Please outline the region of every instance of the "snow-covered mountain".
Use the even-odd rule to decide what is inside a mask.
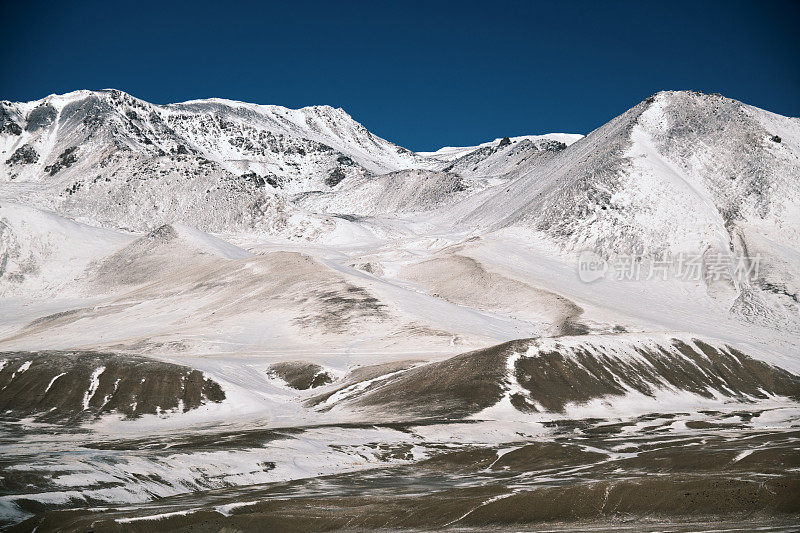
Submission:
[[[544,232],[569,248],[594,246],[609,251],[651,251],[675,247],[700,249],[711,244],[727,250],[733,242],[736,229],[755,228],[796,247],[800,244],[800,119],[782,117],[718,95],[684,92],[660,92],[550,158],[533,159],[518,179],[499,188],[469,214],[465,221],[492,227],[522,226]]]
[[[497,139],[477,146],[413,153],[371,134],[343,111],[323,106],[295,110],[214,99],[159,106],[116,91],[79,91],[30,103],[0,103],[0,428],[9,436],[0,446],[6,467],[0,497],[0,525],[52,508],[142,503],[106,517],[125,525],[161,508],[175,511],[151,520],[228,520],[251,484],[267,491],[250,503],[273,505],[275,482],[346,472],[348,491],[356,470],[408,465],[437,472],[434,483],[460,483],[459,472],[474,467],[468,490],[495,466],[505,478],[535,483],[549,460],[563,465],[563,479],[597,469],[598,478],[677,480],[658,447],[677,437],[679,458],[716,438],[721,426],[731,438],[712,454],[723,476],[712,492],[744,479],[761,488],[767,467],[777,476],[769,497],[789,491],[779,453],[796,456],[796,444],[780,432],[797,432],[800,380],[800,119],[783,117],[724,97],[690,92],[659,92],[586,136],[555,134]],[[699,278],[601,276],[587,281],[576,268],[586,253],[609,270],[626,258],[643,268],[660,259],[689,252],[702,258]],[[448,527],[498,498],[494,488],[435,527]],[[631,502],[591,481],[600,517],[610,498]],[[756,274],[736,278],[733,260],[761,258]],[[155,505],[153,498],[179,495],[204,490],[203,497]],[[579,440],[586,447],[565,452],[562,444]],[[576,453],[591,455],[591,462],[578,468]],[[57,530],[64,514],[44,517]],[[713,257],[730,260],[712,273]],[[741,500],[720,496],[734,511]],[[301,482],[279,490],[308,490]],[[679,488],[679,502],[694,490]],[[457,454],[449,465],[442,450]]]
[[[800,284],[797,260],[800,248],[800,119],[783,117],[721,96],[683,91],[656,94],[575,143],[549,157],[533,159],[520,176],[473,200],[460,222],[486,230],[514,227],[545,235],[564,250],[590,250],[610,259],[621,254],[635,254],[647,257],[690,253],[723,257],[728,281],[709,288],[711,294],[748,313],[762,304],[747,282],[732,279],[738,258],[762,257],[760,274],[752,285],[765,290],[796,313]]]
[[[304,235],[297,225],[324,226],[325,214],[373,215],[389,208],[387,199],[405,188],[434,199],[401,206],[406,210],[429,211],[452,205],[443,218],[459,215],[462,224],[485,231],[506,227],[522,227],[546,233],[567,249],[593,246],[609,252],[684,247],[729,249],[745,226],[756,226],[774,240],[775,231],[795,248],[800,241],[798,197],[798,120],[775,115],[720,96],[688,92],[664,92],[652,97],[588,135],[553,134],[499,139],[473,147],[451,148],[416,154],[371,134],[342,110],[320,105],[296,110],[215,99],[156,106],[118,91],[78,91],[27,103],[0,102],[3,196],[102,225],[141,231],[175,221],[226,234],[255,229],[269,234]],[[322,194],[325,201],[309,200]]]
[[[26,103],[1,102],[0,126],[3,154],[0,197],[22,204],[36,205],[93,225],[143,233],[174,221],[241,240],[257,235],[324,242],[343,242],[420,232],[413,225],[424,220],[428,228],[454,228],[476,235],[513,228],[547,239],[567,253],[590,249],[609,260],[621,254],[695,253],[730,257],[764,255],[770,258],[754,283],[715,283],[709,294],[751,314],[751,307],[769,307],[752,288],[763,289],[791,308],[796,308],[800,281],[796,266],[800,248],[800,120],[776,115],[724,97],[686,91],[658,93],[588,135],[553,134],[498,139],[474,147],[448,148],[418,155],[371,134],[342,110],[320,105],[296,110],[215,99],[157,106],[115,90],[75,92]],[[386,216],[414,224],[386,222]]]
[[[280,194],[339,188],[341,183],[387,172],[431,165],[426,159],[370,133],[343,110],[319,105],[295,110],[216,99],[202,100],[162,106],[149,104],[118,90],[72,92],[26,103],[0,102],[0,153],[4,193],[106,226],[143,230],[178,219],[215,232],[250,228],[278,234],[291,224],[293,211]]]

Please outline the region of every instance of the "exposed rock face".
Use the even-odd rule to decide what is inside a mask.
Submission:
[[[14,115],[17,113],[12,113],[8,108],[12,105],[8,102],[0,102],[0,134],[5,133],[18,136],[21,135],[23,130],[15,120]]]
[[[342,110],[321,106],[292,110],[276,106],[262,106],[214,99],[162,106],[153,105],[114,89],[53,95],[34,103],[1,102],[0,111],[0,136],[23,136],[10,146],[29,145],[38,152],[38,161],[45,161],[45,169],[21,167],[19,158],[0,164],[0,182],[28,183],[48,181],[35,195],[37,205],[73,217],[82,217],[98,225],[144,232],[159,224],[178,221],[209,231],[261,231],[289,237],[305,236],[327,225],[322,217],[288,212],[287,199],[280,192],[291,194],[334,188],[347,178],[362,180],[380,173],[430,164],[426,159],[371,134]]]
[[[26,144],[16,150],[7,161],[8,165],[23,164],[32,164],[38,162],[39,156],[35,149],[31,146]]]
[[[32,133],[49,126],[56,120],[58,113],[54,106],[45,102],[33,109],[28,115],[25,130]]]
[[[344,172],[341,167],[337,167],[332,171],[325,180],[325,184],[330,187],[333,187],[339,184],[346,176]]]
[[[319,365],[302,361],[289,361],[272,364],[268,370],[270,374],[283,380],[291,387],[296,389],[303,390],[314,388],[328,384],[333,381],[332,377]]]
[[[77,161],[77,153],[76,155],[77,147],[73,146],[64,150],[57,158],[53,164],[46,166],[44,170],[52,176],[64,169],[69,167]]]
[[[226,395],[217,383],[204,377],[203,372],[178,365],[130,355],[89,352],[49,352],[0,352],[0,410],[6,418],[22,418],[33,417],[41,421],[75,421],[110,413],[118,413],[133,419],[145,414],[160,414],[189,411],[209,402],[222,402]]]

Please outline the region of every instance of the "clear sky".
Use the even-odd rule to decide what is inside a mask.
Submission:
[[[206,1],[176,2],[52,1],[26,0],[2,3],[0,100],[31,100],[76,89],[118,88],[155,104],[214,97],[296,107],[323,103],[343,108],[373,132],[414,150],[430,150],[445,145],[470,145],[497,137],[550,132],[586,133],[661,89],[690,89],[720,93],[784,115],[800,116],[800,1],[723,2],[482,1],[436,2],[270,2]]]

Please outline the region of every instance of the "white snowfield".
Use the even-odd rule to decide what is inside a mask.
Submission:
[[[660,92],[587,135],[551,134],[498,139],[475,146],[414,153],[370,133],[343,110],[320,105],[296,110],[215,99],[157,106],[115,90],[73,92],[26,103],[0,102],[0,352],[93,351],[142,355],[198,369],[226,393],[223,401],[128,418],[107,413],[81,422],[98,435],[131,437],[217,429],[276,428],[422,416],[399,408],[405,390],[440,402],[447,380],[467,379],[447,365],[470,350],[495,366],[496,396],[461,417],[483,421],[466,432],[478,442],[504,442],[523,427],[531,434],[542,431],[541,422],[554,418],[638,416],[644,412],[686,412],[758,404],[770,409],[794,409],[796,399],[784,389],[765,390],[767,381],[736,386],[714,362],[716,356],[741,369],[769,367],[791,382],[800,372],[800,119],[783,117],[715,94]],[[406,439],[393,430],[337,432],[320,431],[307,439],[234,453],[173,454],[157,465],[142,457],[130,459],[119,471],[84,458],[73,477],[56,480],[64,490],[40,495],[39,501],[67,501],[72,489],[100,471],[122,480],[157,469],[170,483],[92,492],[97,501],[145,501],[152,495],[297,478],[364,468],[382,461],[359,443]],[[530,394],[520,364],[549,350],[560,351],[581,372],[603,372],[620,386],[550,409]],[[682,254],[724,258],[724,267],[713,276],[706,262],[700,277],[685,279],[672,274],[618,280],[614,271],[588,284],[578,276],[578,257],[587,249],[611,266],[635,255],[636,265]],[[671,354],[664,364],[696,368],[700,386],[656,370],[644,390],[627,384],[620,372],[653,366],[655,353]],[[269,368],[280,361],[316,365],[313,375],[331,378],[319,386],[299,390]],[[428,456],[416,437],[426,432],[443,441],[466,438],[436,425],[417,428],[408,461]],[[80,391],[85,407],[102,390],[105,364]],[[536,339],[537,345],[496,356],[488,348],[518,339]],[[759,268],[744,280],[733,274],[738,260],[757,258]],[[55,372],[41,383],[43,398],[68,377]],[[0,378],[22,370],[0,357]],[[268,471],[255,468],[266,455],[278,465]],[[531,411],[513,402],[530,397]],[[192,477],[197,469],[204,471],[204,483]],[[348,444],[348,453],[330,443]]]

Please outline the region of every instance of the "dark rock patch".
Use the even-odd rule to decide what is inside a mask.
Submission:
[[[69,195],[72,195],[76,193],[81,189],[82,185],[80,182],[74,182],[73,184],[66,189],[65,188],[65,193]]]
[[[567,336],[584,335],[590,333],[590,328],[584,324],[572,318],[570,318],[563,321],[560,325],[557,332],[561,335]]]
[[[247,172],[249,173],[242,174],[241,177],[243,180],[252,184],[256,187],[264,187],[267,182],[264,177],[260,176],[254,172]]]
[[[551,152],[557,152],[566,149],[567,145],[563,142],[551,140],[550,139],[542,141],[544,142],[539,143],[538,148],[541,150]]]
[[[333,380],[330,374],[319,365],[302,361],[288,361],[272,364],[268,370],[269,374],[283,380],[291,387],[296,389],[303,390],[314,388],[331,383]]]
[[[337,167],[331,171],[329,175],[324,179],[326,186],[333,187],[337,185],[345,179],[346,175],[341,167]]]
[[[52,176],[64,169],[69,167],[77,161],[77,147],[73,146],[73,147],[68,148],[61,153],[53,164],[46,166],[44,170]]]
[[[54,106],[48,103],[42,103],[30,112],[27,118],[26,131],[33,132],[46,127],[53,123],[57,117],[57,111]]]
[[[182,366],[136,356],[113,353],[45,351],[47,352],[1,352],[0,360],[6,362],[0,372],[0,410],[6,418],[18,419],[34,416],[40,421],[74,422],[108,413],[120,413],[129,418],[136,418],[144,414],[158,414],[170,411],[188,411],[208,402],[222,402],[226,397],[219,384],[205,377],[201,371]]]
[[[307,294],[304,300],[304,314],[294,319],[295,323],[301,327],[314,328],[321,328],[330,333],[345,333],[353,324],[358,323],[363,319],[381,321],[389,316],[385,305],[365,289],[350,284],[346,284],[340,288],[320,291],[312,291]]]
[[[0,133],[9,133],[13,135],[21,135],[23,130],[6,108],[5,103],[0,103]]]
[[[32,164],[37,162],[40,156],[32,146],[26,144],[16,150],[6,162],[11,165],[19,163],[26,164]]]
[[[503,397],[507,357],[513,352],[516,341],[481,350],[464,353],[446,360],[416,367],[387,379],[375,382],[349,404],[356,408],[373,408],[377,412],[426,418],[462,418],[495,404]]]
[[[283,178],[270,174],[269,174],[264,177],[264,181],[274,188],[281,188],[283,184]]]

